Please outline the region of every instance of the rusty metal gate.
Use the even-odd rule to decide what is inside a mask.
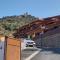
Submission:
[[[16,39],[9,38],[8,37],[7,42],[6,46],[7,44],[6,49],[6,60],[21,60],[21,44],[20,40]]]

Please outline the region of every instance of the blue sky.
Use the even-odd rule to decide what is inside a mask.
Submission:
[[[18,15],[25,14],[23,13],[27,12],[32,15],[40,18],[43,18],[51,16],[60,15],[60,0],[0,0],[0,17],[7,16]]]

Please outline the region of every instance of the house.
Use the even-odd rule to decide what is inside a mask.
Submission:
[[[52,17],[45,18],[42,20],[37,20],[30,23],[18,29],[17,30],[15,34],[14,32],[14,36],[18,38],[34,38],[38,36],[41,32],[45,33],[45,32],[58,27],[59,25],[60,27],[60,16],[56,16]]]

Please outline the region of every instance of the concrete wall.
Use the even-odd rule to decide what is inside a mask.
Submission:
[[[53,29],[47,32],[42,35],[40,35],[33,40],[36,42],[37,47],[41,47],[41,43],[42,45],[42,47],[46,47],[55,48],[60,48],[60,26],[59,28]]]

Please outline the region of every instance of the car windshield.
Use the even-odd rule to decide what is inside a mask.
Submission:
[[[33,42],[32,42],[28,42],[26,43],[33,44]]]

